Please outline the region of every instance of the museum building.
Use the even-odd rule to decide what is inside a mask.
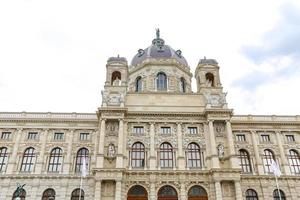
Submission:
[[[252,115],[234,115],[232,109],[228,108],[221,82],[218,62],[213,59],[200,59],[193,75],[189,66],[181,51],[167,46],[157,30],[156,37],[147,49],[139,49],[129,65],[124,57],[109,57],[106,66],[106,79],[102,95],[102,103],[95,113],[56,113],[0,112],[0,200],[16,199],[43,200],[79,199],[94,200],[245,200],[300,200],[300,116]],[[277,163],[282,174],[278,179],[280,190],[276,189],[275,178],[271,166],[273,160]],[[192,78],[195,78],[197,87],[196,92],[192,91]],[[82,177],[82,169],[87,169],[87,175]],[[81,179],[83,187],[80,191]],[[23,186],[16,190],[19,185]]]

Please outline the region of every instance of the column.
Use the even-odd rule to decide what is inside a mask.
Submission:
[[[235,199],[238,200],[243,200],[242,194],[240,181],[234,181],[235,188],[235,192],[236,196]]]
[[[286,175],[291,175],[289,167],[288,161],[284,152],[283,143],[282,145],[281,135],[280,131],[276,131],[276,136],[277,142],[279,149],[281,159],[283,168],[283,172],[284,171]]]
[[[41,148],[39,154],[39,156],[37,160],[35,171],[36,174],[41,174],[43,170],[44,159],[46,142],[47,142],[48,130],[43,130],[45,131],[41,132],[40,139],[42,143]]]
[[[71,161],[72,151],[72,146],[74,134],[74,130],[73,129],[71,130],[67,133],[66,141],[68,141],[67,153],[66,157],[66,161],[64,162],[63,173],[65,174],[69,174],[71,170],[71,163],[72,165]]]
[[[186,190],[185,183],[181,183],[180,186],[180,200],[186,200],[187,199]]]
[[[181,123],[178,123],[177,126],[177,130],[178,146],[178,158],[177,156],[178,164],[177,162],[178,169],[182,169],[181,170],[185,169],[185,165],[183,151],[182,136],[182,128]]]
[[[231,168],[240,168],[239,164],[237,163],[239,163],[237,157],[235,153],[233,137],[232,131],[231,124],[229,120],[227,120],[226,123],[226,132],[229,149],[229,153],[230,161]]]
[[[122,185],[120,180],[117,180],[116,183],[115,198],[115,200],[121,200],[121,188],[122,190],[121,185]]]
[[[16,137],[11,156],[9,157],[7,169],[7,174],[11,174],[14,173],[15,170],[17,166],[16,167],[17,163],[17,156],[19,145],[20,142],[23,129],[18,129],[16,133]]]
[[[222,192],[221,185],[219,181],[216,181],[215,184],[216,200],[222,200]]]
[[[104,164],[104,147],[105,131],[105,119],[101,119],[100,124],[100,135],[99,140],[98,153],[97,157],[96,166],[98,168],[103,168]]]
[[[117,153],[116,168],[123,168],[123,131],[124,133],[123,126],[123,119],[121,119],[119,120],[119,124],[118,141],[118,148]]]
[[[156,162],[155,145],[155,125],[156,124],[152,123],[150,125],[150,160],[149,164],[150,170],[154,170],[156,167]]]
[[[209,120],[209,136],[210,144],[211,160],[212,162],[211,167],[214,168],[219,168],[219,161],[218,157],[216,144],[214,131],[213,122],[212,120]]]
[[[150,185],[150,187],[149,200],[156,200],[156,195],[155,182],[151,182]]]
[[[252,142],[254,151],[255,157],[257,168],[258,174],[260,175],[264,174],[264,168],[263,170],[262,160],[260,159],[258,146],[258,142],[257,138],[256,131],[251,131]]]
[[[95,180],[97,181],[95,185],[95,187],[94,200],[101,200],[101,180]]]

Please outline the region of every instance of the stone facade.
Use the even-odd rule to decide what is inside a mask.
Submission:
[[[233,115],[233,110],[227,107],[226,95],[223,91],[220,79],[218,62],[211,59],[201,59],[194,74],[197,84],[197,93],[192,92],[190,69],[181,53],[164,44],[158,33],[151,46],[144,50],[139,50],[133,61],[134,65],[128,65],[126,59],[118,57],[109,59],[106,68],[106,80],[102,96],[102,104],[96,113],[0,113],[0,199],[12,199],[18,183],[25,184],[26,199],[51,199],[51,196],[42,198],[44,191],[50,188],[55,192],[55,199],[71,199],[72,194],[80,185],[83,158],[86,158],[88,175],[82,179],[84,199],[107,200],[136,199],[142,199],[177,199],[184,200],[193,199],[240,200],[245,199],[250,190],[257,194],[257,199],[272,199],[276,188],[275,177],[270,171],[270,156],[278,163],[282,173],[278,180],[281,189],[286,199],[296,200],[300,198],[300,170],[299,150],[300,146],[300,116],[271,116]],[[129,191],[136,186],[144,187],[145,196]],[[191,189],[199,185],[203,194],[194,195]],[[162,191],[163,186],[169,186],[174,190],[174,194]]]

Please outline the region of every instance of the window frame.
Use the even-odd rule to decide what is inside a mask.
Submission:
[[[265,149],[263,154],[262,157],[265,173],[269,174],[272,173],[271,166],[271,165],[273,161],[273,159],[276,163],[276,159],[274,153],[269,149]]]
[[[36,159],[36,152],[35,148],[31,147],[27,147],[29,148],[26,148],[23,154],[22,159],[20,170],[20,172],[30,172],[34,171],[35,167]]]
[[[143,135],[145,132],[144,126],[133,126],[132,129],[132,133],[135,134],[139,135]]]
[[[55,141],[60,141],[64,140],[64,135],[66,135],[62,132],[54,132],[53,139]]]
[[[63,152],[61,148],[57,147],[56,147],[52,149],[49,156],[48,171],[49,172],[53,173],[57,172],[61,172],[63,164],[63,155],[62,151]]]
[[[292,149],[289,150],[288,158],[290,169],[292,174],[300,174],[300,158],[299,154],[296,150]],[[291,153],[292,152],[294,153]]]
[[[242,169],[242,172],[245,173],[252,173],[253,170],[252,169],[251,161],[250,156],[247,150],[243,149],[241,149],[238,151],[238,155],[240,163],[239,163]]]
[[[8,152],[8,148],[6,147],[1,147],[0,150],[0,172],[5,172],[7,167],[8,159],[9,156]]]
[[[202,168],[203,163],[202,165],[201,153],[201,149],[199,145],[193,142],[191,143],[189,143],[187,147],[187,166],[190,168]]]
[[[89,170],[89,150],[87,148],[83,147],[84,148],[81,148],[77,151],[76,156],[75,167],[75,171],[76,173],[80,173],[82,169],[83,162],[83,158],[87,159],[86,160],[86,168],[88,172]]]
[[[89,137],[91,137],[89,132],[80,132],[79,135],[79,140],[82,141],[88,141],[92,138]]]
[[[156,90],[159,91],[167,91],[168,89],[168,80],[167,75],[163,72],[159,72],[156,77]]]
[[[159,166],[162,168],[173,168],[174,166],[174,160],[173,149],[172,145],[167,142],[165,142],[161,144],[159,150],[160,148],[160,157],[159,162],[160,160]]]
[[[27,139],[28,140],[38,140],[38,132],[36,132],[30,131],[32,132],[28,132]]]
[[[161,126],[160,129],[160,134],[165,135],[170,135],[172,132],[171,126]]]
[[[7,131],[3,131],[1,134],[1,138],[0,139],[3,140],[10,140],[11,138],[11,132]]]
[[[241,133],[237,133],[236,136],[236,141],[239,142],[246,142],[246,135]]]
[[[196,135],[200,132],[198,132],[198,127],[196,126],[188,126],[187,129],[187,133],[190,135]]]
[[[246,200],[258,200],[258,197],[257,192],[253,189],[247,189],[245,193]]]
[[[145,162],[145,148],[144,144],[140,142],[137,142],[133,144],[131,148],[131,167],[134,168],[144,168],[146,163]]]

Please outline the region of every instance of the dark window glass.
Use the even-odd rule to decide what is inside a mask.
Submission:
[[[142,79],[140,76],[136,79],[135,90],[137,92],[141,92],[142,90]]]
[[[76,158],[75,172],[81,172],[83,163],[83,159],[87,160],[86,161],[86,169],[88,170],[89,153],[88,149],[84,148],[82,148],[78,150]]]
[[[167,77],[164,73],[160,72],[162,73],[158,73],[157,78],[157,90],[162,90],[160,91],[164,90],[167,90]]]
[[[161,187],[158,193],[158,196],[161,197],[177,197],[177,193],[175,189],[173,187],[166,185],[167,186],[163,186],[162,189]]]
[[[161,127],[161,134],[171,134],[171,127]]]
[[[186,91],[186,83],[184,78],[182,76],[180,79],[180,92],[185,93]]]
[[[133,129],[133,133],[136,134],[143,134],[144,132],[144,127],[142,126],[134,126]]]
[[[295,174],[299,174],[300,172],[300,158],[298,152],[294,150],[289,150],[289,154],[288,157],[291,170],[292,173]]]
[[[264,168],[266,173],[270,173],[272,172],[271,169],[271,164],[273,161],[274,160],[275,162],[275,158],[273,154],[270,150],[264,150],[263,159]]]
[[[26,139],[30,140],[34,140],[38,139],[38,133],[36,132],[29,132],[28,134],[28,138]]]
[[[89,140],[89,133],[80,133],[80,140]]]
[[[261,135],[261,140],[264,142],[269,142],[270,140],[270,136],[268,135]]]
[[[50,172],[57,172],[61,171],[62,163],[63,156],[62,155],[62,149],[58,148],[54,148],[51,152],[50,154],[48,170]]]
[[[160,166],[163,168],[168,168],[173,167],[173,151],[172,146],[168,143],[162,143],[160,147]]]
[[[188,127],[188,133],[191,134],[198,134],[198,130],[197,127]]]
[[[139,142],[138,143],[134,143],[132,147],[131,158],[131,166],[134,168],[139,168],[144,167],[145,163],[145,149],[143,144]]]
[[[278,189],[275,189],[273,192],[273,196],[274,200],[280,200],[280,198],[281,196],[281,200],[286,200],[286,198],[284,192],[281,190],[279,190],[280,191],[280,195],[279,195]]]
[[[8,159],[8,154],[7,149],[6,147],[2,147],[1,149],[0,147],[0,172],[5,171],[6,169],[6,167]]]
[[[81,196],[80,200],[84,200],[84,196],[85,194],[83,190],[81,188],[81,195],[80,193],[80,189],[78,188],[74,190],[73,191],[71,195],[71,200],[79,200],[79,196]]]
[[[2,132],[1,137],[1,139],[6,140],[10,139],[11,132]]]
[[[147,197],[147,192],[144,187],[143,187],[139,185],[134,185],[136,186],[131,187],[128,193],[128,196],[136,197],[140,196],[141,197]]]
[[[190,188],[188,193],[188,197],[207,197],[207,193],[204,188],[203,188],[199,186],[194,186]]]
[[[200,148],[197,144],[193,143],[190,143],[188,146],[188,150],[187,154],[188,160],[188,167],[195,168],[201,168],[202,166],[200,152]]]
[[[33,171],[35,163],[36,157],[35,149],[31,147],[26,149],[23,155],[21,167],[20,171],[24,172],[28,172]]]
[[[248,152],[245,150],[241,149],[240,151],[239,149],[239,154],[238,154],[240,162],[240,165],[242,169],[242,172],[247,173],[251,173],[252,171],[250,159]]]
[[[295,140],[294,135],[286,135],[286,138],[288,142],[294,142]]]
[[[237,141],[242,142],[246,141],[246,138],[244,134],[237,134],[236,137]]]
[[[63,140],[64,138],[64,133],[54,133],[54,140]]]
[[[258,196],[255,190],[251,189],[248,189],[246,192],[246,200],[258,200]]]
[[[26,192],[25,189],[22,189],[19,195],[20,199],[21,200],[25,200],[26,196]],[[11,199],[16,200],[17,196],[16,190],[13,195],[13,198]]]
[[[54,189],[50,188],[46,189],[43,193],[42,200],[55,200],[55,194],[56,194]]]

